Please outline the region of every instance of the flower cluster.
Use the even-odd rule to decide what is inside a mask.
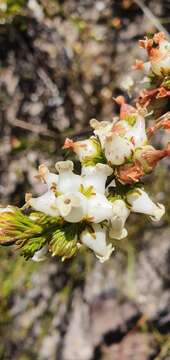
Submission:
[[[107,121],[100,122],[95,119],[90,120],[90,124],[93,130],[93,136],[81,141],[75,141],[67,138],[64,144],[64,148],[74,153],[81,164],[79,173],[75,168],[72,160],[58,161],[55,166],[56,172],[52,174],[44,164],[39,167],[38,178],[46,184],[46,192],[38,197],[34,197],[30,194],[26,194],[26,203],[22,209],[11,207],[1,209],[0,244],[14,244],[19,247],[26,258],[31,258],[36,261],[43,260],[49,251],[54,256],[60,256],[63,260],[76,254],[82,246],[90,248],[101,262],[107,261],[114,250],[115,240],[121,240],[127,236],[126,221],[132,212],[144,214],[154,221],[159,221],[165,212],[164,206],[160,203],[155,204],[144,189],[141,181],[143,176],[153,171],[159,160],[170,155],[170,143],[164,150],[158,150],[149,144],[149,139],[156,129],[168,127],[169,122],[163,118],[154,124],[153,128],[147,128],[143,110],[140,106],[135,107],[128,105],[123,97],[120,96],[114,100],[120,105],[120,116],[113,118],[113,122]],[[162,34],[157,34],[151,39],[146,39],[139,44],[148,50],[150,62],[147,66],[156,77],[169,76],[169,44],[164,38]],[[144,63],[139,65],[144,68]]]
[[[145,76],[144,81],[146,84],[146,89],[142,90],[139,96],[138,101],[140,105],[147,108],[148,107],[153,110],[160,116],[168,104],[168,100],[170,96],[170,43],[165,39],[165,34],[160,32],[155,34],[152,38],[145,38],[144,40],[140,40],[139,43],[140,47],[146,49],[148,57],[148,61],[144,63],[144,62],[140,60],[136,60],[136,64],[134,66],[135,69],[139,69],[144,71]],[[170,128],[170,115],[168,113],[167,119],[168,125]]]

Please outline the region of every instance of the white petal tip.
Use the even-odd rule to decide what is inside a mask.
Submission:
[[[106,254],[103,256],[96,254],[96,256],[99,260],[102,264],[103,263],[108,260],[109,260],[110,257],[112,253],[115,249],[110,243],[107,247]]]
[[[120,233],[113,231],[115,230],[110,230],[109,235],[110,238],[113,239],[117,240],[121,240],[127,237],[128,233],[126,229],[127,228],[123,228],[121,232],[118,232]]]
[[[98,128],[100,123],[99,122],[99,121],[94,118],[93,117],[90,121],[90,125],[93,129],[97,129]]]
[[[71,170],[72,172],[73,170],[73,162],[69,160],[65,161],[60,161],[55,164],[55,167],[58,172]]]
[[[160,221],[162,217],[165,213],[165,208],[163,204],[158,203],[157,206],[157,212],[156,210],[154,216],[150,216],[151,220],[155,222],[156,222]]]
[[[113,169],[108,165],[106,164],[98,163],[96,166],[96,168],[100,170],[100,171],[104,173],[108,176],[112,174],[113,173]]]
[[[32,256],[32,260],[35,262],[38,262],[45,261],[47,257],[48,250],[48,246],[46,245],[44,246],[39,250],[35,252],[33,258]]]

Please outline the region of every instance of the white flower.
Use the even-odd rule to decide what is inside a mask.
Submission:
[[[27,203],[31,206],[32,206],[34,210],[38,211],[43,212],[48,215],[53,216],[58,216],[59,214],[58,208],[57,207],[55,194],[52,191],[48,190],[47,192],[40,196],[36,198],[30,198]]]
[[[146,144],[147,138],[145,128],[145,119],[138,113],[136,109],[129,109],[130,105],[124,104],[124,113],[121,113],[122,119],[118,121],[115,118],[112,123],[107,121],[99,122],[93,118],[90,123],[90,124],[94,130],[94,134],[98,136],[105,153],[107,160],[113,165],[120,165],[124,164],[127,159],[131,157],[135,148],[140,146]]]
[[[58,181],[59,177],[57,174],[52,173],[48,170],[47,166],[46,166],[43,164],[39,166],[39,173],[38,177],[40,177],[47,185],[49,189],[54,185],[57,186]]]
[[[32,260],[36,262],[40,262],[46,260],[48,251],[48,245],[43,246],[40,250],[39,250],[35,252],[33,258],[32,256]]]
[[[80,222],[85,216],[86,215],[87,201],[86,197],[82,194],[78,192],[73,192],[75,193],[68,193],[57,197],[56,202],[57,205],[61,216],[67,221],[73,223]]]
[[[135,148],[145,145],[147,141],[146,131],[145,126],[145,121],[144,117],[139,114],[136,115],[136,120],[135,120],[133,125],[128,127],[130,128],[129,129],[126,134],[127,139],[131,140]]]
[[[58,182],[57,189],[59,192],[59,193],[63,194],[68,192],[77,191],[79,190],[81,182],[81,176],[77,175],[73,173],[73,162],[69,160],[65,161],[61,161],[57,162],[55,166],[57,170],[59,173],[59,177]]]
[[[111,132],[113,124],[112,123],[107,121],[103,121],[99,122],[99,121],[95,119],[91,119],[90,121],[90,125],[94,130],[94,134],[99,137],[99,138],[102,148],[104,148],[106,137],[106,136]]]
[[[113,213],[111,220],[111,224],[109,234],[110,238],[117,239],[119,240],[125,238],[127,235],[127,231],[124,226],[125,226],[125,223],[130,213],[130,211],[124,201],[120,199],[121,200],[117,199],[119,200],[115,200],[112,205]]]
[[[162,75],[162,71],[165,74],[169,74],[170,70],[170,43],[166,40],[162,40],[159,45],[159,49],[153,49],[152,53],[151,54],[150,59],[152,70],[157,76]]]
[[[128,140],[126,138],[119,135],[115,133],[109,133],[111,134],[107,135],[105,142],[105,155],[108,161],[112,163],[111,164],[115,165],[119,165],[123,164],[126,160],[132,156],[133,148],[134,150],[134,145]]]
[[[132,191],[130,191],[127,195],[127,202],[130,204],[132,213],[133,212],[142,213],[150,216],[150,218],[154,221],[159,221],[163,215],[164,215],[165,211],[164,205],[158,203],[156,206],[155,202],[154,204],[147,194],[143,189],[137,188]]]
[[[107,239],[107,232],[106,228],[101,226],[102,225],[96,224],[98,225],[92,225],[93,231],[95,232],[91,232],[87,229],[82,232],[80,236],[80,239],[82,243],[83,243],[96,253],[96,257],[101,261],[99,262],[103,262],[109,259],[111,254],[112,253],[114,249],[111,244],[107,244],[106,237]]]
[[[70,149],[76,153],[80,161],[81,162],[82,162],[88,158],[92,158],[97,156],[99,151],[100,151],[100,145],[96,137],[92,136],[89,139],[75,142],[72,140],[68,138],[65,141],[63,149]]]
[[[80,161],[81,161],[86,157],[92,156],[96,154],[96,147],[93,141],[93,137],[90,138],[86,140],[83,140],[76,143],[75,144],[75,151],[78,156]]]
[[[159,76],[166,75],[168,75],[170,71],[170,42],[167,41],[163,32],[159,32],[154,35],[152,39],[145,38],[145,40],[140,40],[140,46],[145,49],[147,50],[153,73]]]
[[[108,176],[112,174],[113,171],[112,168],[107,165],[99,163],[94,166],[89,166],[85,167],[84,165],[82,168],[82,183],[84,187],[88,187],[93,186],[94,191],[99,193],[104,194],[105,192],[105,184]]]
[[[90,222],[91,221],[95,223],[99,223],[105,220],[109,220],[111,218],[112,214],[112,205],[108,200],[105,195],[97,193],[96,195],[92,195],[92,196],[88,198],[87,203],[87,219],[88,217]]]

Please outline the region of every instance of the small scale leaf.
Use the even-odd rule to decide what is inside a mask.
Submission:
[[[32,258],[36,251],[40,250],[46,243],[46,238],[40,237],[36,237],[34,238],[30,238],[25,242],[26,243],[21,245],[17,244],[19,249],[20,245],[22,247],[21,254],[22,255],[28,260],[30,258]]]
[[[78,250],[77,243],[77,226],[74,224],[70,224],[63,227],[58,228],[53,234],[52,239],[49,246],[49,250],[52,252],[52,256],[61,256],[63,260],[67,258],[69,258],[76,254]]]

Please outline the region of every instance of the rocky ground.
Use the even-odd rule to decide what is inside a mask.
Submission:
[[[39,11],[34,6],[32,10],[27,6],[23,7],[19,14],[15,17],[12,9],[5,19],[1,13],[0,38],[1,51],[0,56],[0,103],[1,107],[0,120],[1,137],[0,142],[0,200],[2,204],[11,203],[17,205],[23,204],[25,192],[33,191],[34,195],[43,190],[35,178],[37,165],[44,162],[52,168],[57,160],[63,157],[61,148],[65,135],[80,139],[89,132],[89,119],[95,117],[100,120],[112,119],[113,114],[117,109],[111,98],[123,92],[122,81],[131,71],[135,58],[144,56],[137,46],[137,41],[147,32],[156,31],[150,19],[143,15],[142,10],[130,1],[111,1],[73,0],[65,1],[41,0]],[[51,360],[149,360],[170,359],[170,268],[169,221],[170,211],[169,198],[170,192],[168,174],[170,163],[166,161],[157,168],[155,175],[146,179],[147,186],[158,202],[163,202],[167,209],[164,219],[157,225],[152,224],[144,218],[133,216],[129,224],[129,235],[128,239],[118,243],[116,252],[107,264],[99,264],[91,253],[82,253],[76,258],[61,264],[56,258],[40,265],[20,258],[9,249],[0,249],[1,270],[0,275],[1,288],[0,295],[0,359],[26,360],[30,359]],[[145,1],[149,8],[169,30],[168,13],[170,2],[166,1]],[[169,135],[162,134],[156,141],[158,145],[166,143]]]

